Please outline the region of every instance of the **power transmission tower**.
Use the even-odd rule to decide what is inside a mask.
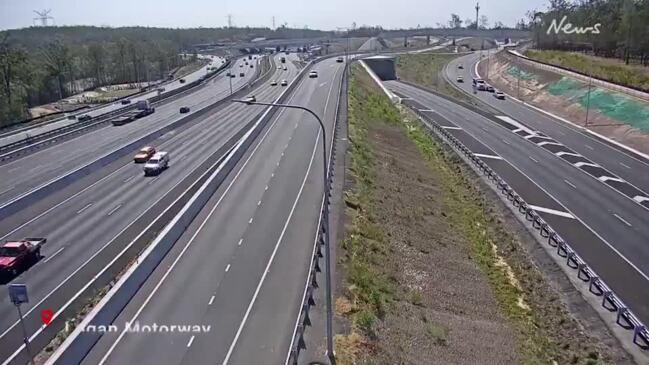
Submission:
[[[49,25],[48,24],[48,20],[52,19],[52,23],[54,23],[54,18],[48,15],[51,13],[51,9],[45,9],[41,11],[34,10],[33,12],[37,14],[39,16],[35,18],[33,18],[34,24],[35,26],[37,21],[40,21],[40,25],[44,27]]]
[[[480,8],[479,3],[476,3],[476,8],[475,6],[476,12],[476,20],[475,25],[477,31],[478,28],[479,14],[479,10]]]

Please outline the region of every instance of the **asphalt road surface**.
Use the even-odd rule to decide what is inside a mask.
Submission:
[[[53,121],[30,128],[25,128],[0,134],[0,147],[23,139],[29,136],[35,136],[48,131],[75,123],[77,120],[69,120],[64,117],[57,121]],[[179,79],[161,84],[155,88],[164,87],[166,93],[194,81],[207,74],[207,67],[220,67],[225,61],[223,58],[215,56],[199,56],[201,57],[209,59],[210,63],[191,73],[183,77],[185,84],[180,83]],[[88,110],[75,113],[75,115],[82,115],[97,116],[124,107],[119,100],[118,102],[108,104]],[[157,95],[157,91],[155,91],[139,94],[129,99],[134,103],[138,101],[147,99]]]
[[[4,239],[11,237],[38,236],[48,237],[48,242],[43,251],[44,259],[13,281],[28,284],[30,295],[30,304],[23,306],[28,330],[31,334],[41,327],[39,309],[48,308],[59,309],[113,258],[128,243],[114,239],[157,201],[162,199],[193,170],[218,149],[261,110],[232,103],[184,129],[170,132],[160,137],[154,144],[159,150],[169,151],[171,157],[170,168],[156,177],[144,177],[142,167],[125,158],[108,167],[111,171],[94,180],[88,180],[87,185],[69,193],[69,196],[46,207],[39,214],[25,215],[20,219],[6,219],[0,223],[0,228]],[[15,309],[4,295],[0,307],[0,359],[5,359],[22,343],[16,322]],[[276,98],[284,88],[266,83],[254,91],[258,98],[268,100]],[[287,63],[288,70],[270,70],[291,81],[299,71],[293,63]]]
[[[497,116],[489,118],[433,94],[397,81],[389,81],[385,84],[398,95],[406,98],[404,102],[423,112],[429,119],[439,123],[475,153],[504,179],[555,229],[645,323],[649,322],[649,229],[646,223],[649,217],[647,209],[604,182],[584,172],[581,168],[568,163],[549,149],[528,137],[534,134],[521,128],[516,120],[506,123]],[[492,97],[488,102],[493,105],[501,103]],[[550,135],[551,125],[544,125]],[[620,158],[628,158],[623,153]],[[630,178],[634,173],[627,173]]]
[[[115,322],[120,331],[104,335],[86,359],[86,364],[282,364],[287,357],[310,263],[323,193],[322,180],[321,137],[316,121],[308,114],[300,111],[284,110],[277,114],[227,180]],[[319,78],[304,78],[287,103],[308,106],[321,116],[331,138],[339,87],[344,65],[332,59],[314,65],[319,74]],[[192,333],[122,333],[126,322],[145,324],[210,325],[211,330]],[[269,98],[257,96],[257,100],[270,102]]]
[[[237,77],[230,80],[224,73],[211,80],[205,85],[182,97],[156,107],[155,113],[122,126],[117,127],[110,124],[61,143],[56,144],[20,158],[15,159],[0,166],[0,201],[0,206],[44,184],[87,164],[105,154],[119,147],[138,139],[156,129],[161,128],[185,116],[179,113],[179,108],[188,105],[193,112],[229,95],[231,81],[235,90],[249,83],[255,71],[247,67],[243,77],[238,76],[238,67],[233,67],[237,72]]]

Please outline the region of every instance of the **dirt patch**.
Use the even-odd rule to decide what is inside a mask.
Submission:
[[[337,270],[342,278],[336,303],[338,323],[348,332],[335,338],[340,363],[391,364],[575,364],[624,363],[628,361],[626,355],[594,338],[585,335],[581,325],[567,312],[566,305],[547,282],[521,247],[518,236],[505,228],[505,221],[485,198],[459,159],[430,138],[413,118],[398,112],[376,89],[365,74],[356,68],[350,89],[349,116],[351,151],[346,193],[346,238],[342,244]]]
[[[540,69],[516,60],[513,56],[500,53],[490,59],[488,73],[487,73],[485,61],[480,64],[480,75],[488,74],[489,82],[499,89],[526,102],[569,120],[578,125],[585,126],[587,114],[583,101],[583,97],[566,95],[566,94],[555,95],[549,90],[554,86],[567,83],[571,80],[556,73]],[[604,105],[600,111],[593,105],[598,95],[594,87],[592,93],[593,100],[588,111],[588,129],[624,144],[644,153],[649,153],[649,135],[641,130],[611,116],[624,110],[617,104]],[[636,103],[641,103],[639,98]]]

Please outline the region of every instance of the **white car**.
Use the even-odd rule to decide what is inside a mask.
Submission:
[[[318,75],[317,71],[313,70],[314,71],[310,71],[309,74],[309,78],[317,78],[318,76]]]
[[[456,82],[457,81],[459,83],[463,83],[464,81],[462,76],[457,76]]]
[[[282,80],[281,82],[281,86],[287,86],[288,84],[287,80]]]
[[[161,152],[163,151],[155,153],[145,164],[143,169],[145,176],[156,175],[160,173],[164,170],[168,168],[169,156],[168,152]]]
[[[498,98],[496,99],[500,99],[504,100],[505,99],[505,95],[502,91],[496,90],[494,93],[494,97]]]

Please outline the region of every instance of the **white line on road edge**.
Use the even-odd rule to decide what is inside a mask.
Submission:
[[[231,264],[228,264],[225,269],[225,272],[228,272],[231,266]]]
[[[423,112],[435,112],[435,110],[433,109],[418,109],[418,111]]]
[[[496,155],[490,155],[477,153],[473,153],[473,155],[474,155],[481,158],[486,158],[491,159],[502,160],[504,159],[500,156]]]
[[[554,154],[559,157],[566,155],[577,157],[585,157],[577,153],[564,151],[561,151]]]
[[[119,209],[121,208],[123,204],[121,203],[118,205],[110,211],[107,215],[110,216],[114,213]]]
[[[208,303],[208,305],[212,305],[215,298],[215,295],[212,295]]]
[[[577,188],[574,184],[569,181],[565,179],[564,178],[564,182],[570,186],[574,188]]]
[[[442,126],[443,129],[456,130],[462,130],[462,128],[461,127],[453,126]]]
[[[537,206],[533,205],[528,205],[528,207],[536,211],[551,214],[568,218],[575,219],[575,218],[572,214],[565,212],[547,208]]]
[[[639,196],[636,196],[632,199],[639,203],[641,203],[645,201],[649,201],[649,197],[642,196],[638,195]]]
[[[564,145],[558,142],[550,141],[544,141],[536,144],[541,147],[541,146],[548,145],[548,144],[551,145],[562,146]]]
[[[195,336],[196,335],[192,335],[188,343],[187,344],[188,349],[190,346],[191,348],[192,343],[193,343]]]
[[[93,205],[93,203],[90,203],[88,204],[76,212],[76,214],[80,214],[81,213]]]
[[[243,241],[243,238],[241,238],[238,242],[238,246],[242,246],[241,245]]]
[[[60,253],[66,247],[64,246],[52,254],[47,257],[43,262],[44,263],[46,263],[52,259]]]
[[[617,177],[611,176],[601,176],[597,179],[603,182],[609,181],[624,182],[626,182],[622,179]]]
[[[321,133],[322,132],[318,131],[310,161],[299,191],[280,235],[277,241],[264,271],[257,286],[255,291],[243,318],[222,364],[225,365],[227,364],[231,356],[241,333],[254,304],[271,266],[278,249],[290,222],[307,180],[314,159]]]
[[[579,168],[583,166],[600,167],[598,164],[587,162],[578,162],[574,164],[574,166]]]
[[[614,216],[619,220],[629,227],[632,227],[632,225],[627,221],[617,214],[613,213]]]

